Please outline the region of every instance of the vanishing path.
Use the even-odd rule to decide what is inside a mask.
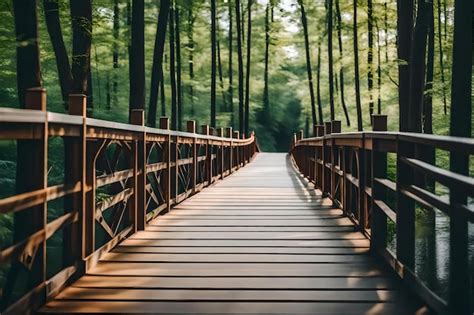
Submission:
[[[270,154],[260,153],[254,161],[231,176],[178,205],[169,213],[151,222],[145,231],[134,234],[109,253],[96,267],[42,308],[45,313],[85,312],[191,314],[197,313],[236,314],[260,313],[359,314],[373,313],[390,314],[413,314],[415,309],[402,292],[395,277],[369,255],[369,242],[339,210],[332,208],[330,199],[324,199],[313,189],[307,189],[305,182],[293,168],[286,154]]]

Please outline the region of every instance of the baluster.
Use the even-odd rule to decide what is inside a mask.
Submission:
[[[229,164],[228,162],[229,168],[229,173],[232,173],[233,154],[233,139],[232,141],[233,136],[232,127],[227,127],[225,130],[226,137],[229,138],[230,138],[230,145],[228,150],[229,152]]]
[[[219,157],[218,163],[220,164],[220,168],[218,167],[218,171],[220,169],[221,175],[221,179],[223,179],[225,176],[225,142],[222,138],[224,137],[224,129],[222,128],[217,129],[218,135],[221,138],[220,155],[218,153],[218,159]]]
[[[63,237],[63,258],[64,266],[69,266],[78,262],[78,274],[84,274],[83,254],[84,238],[87,232],[85,229],[85,218],[86,210],[85,206],[86,182],[86,130],[85,126],[86,112],[86,95],[69,95],[69,114],[82,117],[83,122],[81,126],[81,131],[79,137],[68,137],[64,139],[65,157],[64,173],[66,185],[74,185],[79,182],[81,188],[79,192],[65,196],[65,211],[78,211],[79,220],[64,228]]]
[[[145,229],[146,221],[146,166],[147,162],[146,151],[146,132],[140,132],[140,140],[134,141],[132,149],[133,153],[133,165],[134,173],[133,178],[134,192],[133,203],[130,204],[131,207],[132,221],[134,225],[135,232]],[[143,109],[133,109],[131,112],[131,124],[140,126],[144,126],[145,118]]]
[[[371,220],[372,218],[371,227],[371,250],[375,253],[380,253],[385,250],[387,239],[387,220],[386,216],[381,209],[378,208],[375,203],[376,200],[385,200],[385,188],[373,179],[378,178],[387,178],[387,153],[385,152],[377,151],[378,146],[377,144],[378,140],[374,138],[373,140],[373,148],[371,152],[372,160],[371,158],[372,176],[372,198],[371,209],[372,213]],[[387,116],[383,115],[372,115],[372,126],[374,132],[381,131],[387,131]]]
[[[414,242],[415,224],[415,202],[410,198],[406,196],[401,192],[403,187],[413,184],[414,178],[414,170],[412,169],[402,162],[402,158],[409,158],[413,157],[414,151],[414,144],[402,140],[398,140],[397,169],[397,216],[396,229],[397,259],[404,265],[414,271],[414,264],[415,246]]]
[[[235,148],[234,166],[238,169],[240,168],[240,145],[237,145]],[[233,131],[233,137],[234,139],[238,139],[240,138],[239,131]]]
[[[34,125],[34,138],[26,140],[17,140],[17,167],[16,190],[17,194],[39,190],[44,190],[47,188],[48,150],[48,123],[47,120],[40,125]],[[19,257],[20,262],[14,262],[11,267],[4,290],[3,300],[6,301],[10,298],[18,278],[17,274],[20,270],[22,264],[30,268],[27,279],[29,287],[35,287],[46,280],[46,239],[35,247],[25,248],[25,252]],[[45,229],[47,222],[47,201],[45,200],[37,205],[21,211],[14,214],[13,244],[20,243],[34,233]],[[45,117],[46,113],[46,90],[42,88],[33,88],[26,91],[25,109],[36,110]]]
[[[206,148],[206,158],[205,162],[206,164],[205,171],[207,179],[207,186],[210,186],[212,183],[212,148],[211,143],[209,139],[207,139]],[[209,125],[203,125],[201,128],[201,133],[204,135],[209,136],[210,134],[210,129]]]
[[[470,297],[471,287],[469,276],[470,275],[468,246],[469,242],[468,225],[466,217],[461,214],[457,206],[467,206],[467,193],[461,188],[454,186],[450,187],[450,203],[453,210],[450,219],[450,261],[449,270],[450,274],[449,291],[449,306],[452,314],[461,314],[463,315],[472,314],[470,303],[471,301]],[[450,153],[450,170],[457,173],[465,176],[469,176],[469,156],[463,152],[459,151]]]
[[[163,184],[163,189],[164,193],[165,201],[167,205],[167,208],[165,212],[169,212],[171,208],[171,137],[168,133],[165,143],[163,145],[163,162],[166,163],[166,170],[164,176],[165,181]],[[160,129],[164,130],[169,131],[169,117],[160,117]]]
[[[199,153],[197,149],[197,140],[195,135],[193,136],[192,153],[192,158],[193,160],[191,168],[191,176],[192,194],[196,193],[196,181],[197,177],[198,159],[198,155]],[[190,133],[195,134],[196,132],[196,125],[195,121],[190,120],[192,121],[187,121],[187,132]]]

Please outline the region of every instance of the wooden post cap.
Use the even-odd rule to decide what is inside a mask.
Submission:
[[[316,128],[316,137],[323,137],[325,134],[325,126],[323,125],[317,125]]]
[[[387,119],[388,119],[387,115],[372,115],[372,130],[375,131],[386,131],[388,130],[388,126]]]
[[[332,131],[331,126],[332,128],[332,123],[330,122],[325,122],[324,124],[325,130],[325,134],[327,135],[331,134]]]
[[[300,140],[304,138],[304,134],[303,130],[300,130],[297,135],[297,140]]]
[[[41,87],[37,87],[33,88],[27,89],[25,96],[25,108],[28,109],[35,110],[46,111],[47,107],[46,93],[46,89],[45,89]]]
[[[169,118],[167,117],[160,117],[160,121],[158,122],[160,122],[159,127],[160,125],[160,129],[169,130]]]
[[[187,121],[187,132],[192,133],[196,133],[196,122],[193,120],[189,120],[191,121]]]
[[[333,120],[331,123],[331,133],[341,133],[342,130],[341,125],[341,121],[339,120]]]
[[[132,109],[130,113],[130,120],[131,124],[140,126],[144,126],[145,122],[145,113],[144,109]]]
[[[87,109],[87,99],[86,95],[82,94],[72,94],[70,95],[69,96],[69,107],[68,111],[70,115],[72,115],[86,117]]]
[[[225,136],[228,138],[233,138],[233,136],[232,127],[228,127],[226,128],[225,129]]]
[[[201,134],[206,135],[210,135],[210,129],[209,125],[202,125],[201,128]]]

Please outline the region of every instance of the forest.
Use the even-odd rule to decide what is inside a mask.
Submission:
[[[371,114],[388,114],[389,130],[414,131],[444,135],[449,134],[454,14],[454,4],[451,0],[421,1],[411,6],[411,16],[397,15],[397,2],[382,0],[354,1],[342,0],[311,1],[297,0],[214,0],[210,1],[172,0],[153,1],[111,0],[81,1],[47,0],[23,4],[19,1],[2,0],[0,4],[1,26],[0,107],[21,107],[21,91],[17,92],[17,78],[21,81],[21,67],[17,70],[15,45],[28,45],[28,38],[17,41],[15,31],[15,10],[26,13],[17,17],[17,23],[23,23],[32,16],[37,17],[38,49],[37,79],[48,91],[48,111],[66,112],[69,93],[83,93],[88,95],[88,116],[127,123],[130,109],[145,108],[147,125],[154,127],[159,116],[170,116],[172,129],[183,130],[186,120],[195,119],[199,125],[208,124],[214,127],[231,126],[245,135],[255,129],[263,151],[286,151],[292,134],[302,128],[307,136],[313,134],[313,125],[336,119],[343,121],[343,131],[370,130]],[[408,59],[412,59],[413,79],[404,70]],[[403,17],[408,23],[396,23]],[[417,117],[410,124],[408,117]],[[401,117],[407,117],[405,127]],[[403,25],[414,25],[404,30]]]

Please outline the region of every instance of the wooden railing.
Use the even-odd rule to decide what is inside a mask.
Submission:
[[[396,272],[432,309],[441,314],[472,314],[471,291],[468,244],[468,224],[474,222],[474,212],[468,201],[474,194],[474,179],[469,176],[469,159],[474,153],[474,139],[407,133],[387,132],[387,116],[373,116],[373,132],[341,133],[341,123],[337,121],[320,126],[315,126],[316,137],[304,139],[302,131],[293,138],[290,153],[301,173],[328,197],[370,238],[372,251],[378,256],[383,258]],[[421,207],[431,211],[437,208],[450,218],[449,292],[447,299],[443,299],[420,280],[415,273],[415,207]],[[447,152],[451,160],[451,170],[442,169],[427,157],[436,150]],[[396,246],[395,253],[387,247],[387,232],[388,221],[395,223]],[[387,153],[396,153],[396,179],[389,179],[387,168]],[[432,188],[435,182],[449,189],[449,200],[436,195]]]
[[[69,115],[46,112],[46,94],[44,89],[32,89],[27,94],[27,109],[0,109],[0,140],[15,140],[17,148],[16,194],[0,199],[0,215],[12,216],[13,225],[13,241],[9,244],[2,244],[0,259],[3,286],[1,312],[18,314],[33,310],[55,295],[65,286],[92,267],[102,256],[130,234],[145,228],[146,222],[155,218],[183,200],[235,171],[249,162],[258,149],[253,134],[247,139],[243,139],[230,128],[218,129],[217,136],[213,135],[214,130],[208,126],[203,126],[201,135],[196,133],[195,122],[187,122],[187,132],[170,131],[167,118],[160,118],[160,129],[144,127],[144,114],[141,109],[131,112],[131,125],[86,118],[86,98],[82,95],[71,95],[69,105]],[[63,182],[52,184],[48,176],[51,168],[63,168]],[[54,165],[48,155],[51,144],[56,139],[54,154],[63,154],[62,160],[64,165]],[[49,243],[54,235],[59,235],[61,251],[58,255],[50,253]],[[53,203],[57,209],[53,214],[49,208]],[[50,270],[51,265],[59,265],[54,271]],[[63,149],[58,148],[57,140],[62,143]]]

